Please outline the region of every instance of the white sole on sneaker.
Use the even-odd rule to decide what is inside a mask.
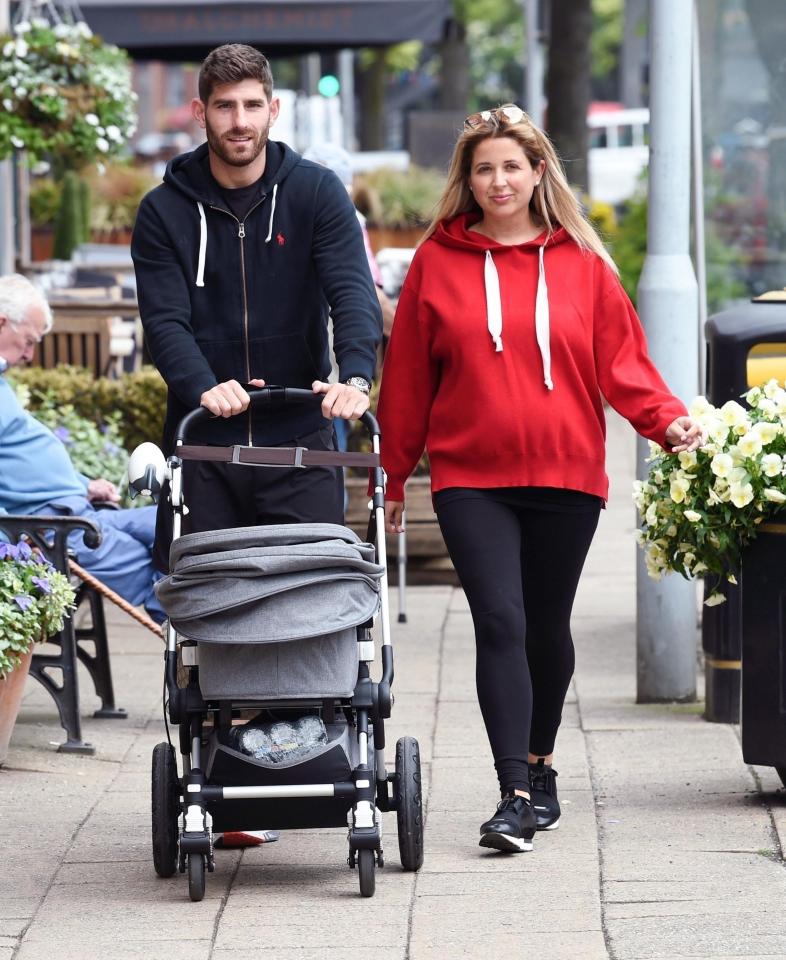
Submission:
[[[527,852],[533,850],[533,841],[530,839],[512,837],[506,834],[495,832],[490,832],[481,835],[479,846],[495,849],[504,852]]]
[[[560,824],[560,820],[559,818],[551,824],[547,826],[543,827],[537,827],[538,831],[552,831],[558,829]]]

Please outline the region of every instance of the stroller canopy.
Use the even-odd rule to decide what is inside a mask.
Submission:
[[[156,585],[157,596],[178,633],[190,639],[210,643],[270,643],[318,636],[360,625],[375,615],[379,605],[380,580],[385,569],[375,562],[374,546],[362,542],[352,530],[335,524],[283,524],[188,534],[173,542],[170,553],[170,574]]]

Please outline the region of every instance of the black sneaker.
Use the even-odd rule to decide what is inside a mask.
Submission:
[[[530,800],[517,794],[505,798],[499,802],[495,815],[483,824],[480,829],[481,837],[478,845],[506,852],[520,852],[532,850],[532,840],[536,827],[536,820]]]
[[[546,765],[541,758],[536,765],[530,764],[529,771],[532,802],[537,824],[537,830],[541,831],[558,829],[560,820],[561,811],[557,796],[556,780],[557,772],[552,766]]]

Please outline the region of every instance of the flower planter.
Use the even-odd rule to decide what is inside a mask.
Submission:
[[[22,657],[18,666],[7,675],[4,679],[0,679],[0,767],[6,761],[11,737],[22,700],[33,652],[32,644],[30,650]]]
[[[447,558],[447,551],[433,510],[430,486],[430,477],[411,477],[406,486],[407,532],[407,557],[422,560],[436,558]],[[367,488],[367,481],[363,478],[351,477],[346,480],[349,503],[346,515],[346,524],[365,540],[369,516]],[[397,551],[396,538],[386,537],[389,562],[395,562]]]

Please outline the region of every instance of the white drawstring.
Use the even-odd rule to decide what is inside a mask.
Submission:
[[[553,382],[551,378],[550,327],[550,312],[544,262],[545,244],[539,248],[539,269],[535,308],[535,328],[537,344],[541,355],[544,383],[548,390],[553,390]],[[496,352],[502,352],[502,315],[499,276],[491,252],[487,250],[485,255],[484,274],[487,314],[487,326],[496,348]]]
[[[277,196],[278,184],[276,183],[273,188],[272,200],[268,234],[265,239],[265,243],[270,242],[272,235]]]
[[[539,247],[539,273],[536,297],[535,316],[536,337],[542,360],[544,380],[545,385],[549,390],[553,390],[553,383],[551,377],[550,330],[550,313],[544,263],[545,244]]]
[[[503,348],[502,339],[502,317],[500,287],[498,274],[490,251],[486,250],[484,275],[487,311],[487,324],[489,332],[495,344],[496,352],[502,352]]]
[[[206,254],[207,238],[207,226],[204,208],[201,202],[197,202],[200,218],[200,241],[196,282],[196,287],[204,287],[204,274]]]

